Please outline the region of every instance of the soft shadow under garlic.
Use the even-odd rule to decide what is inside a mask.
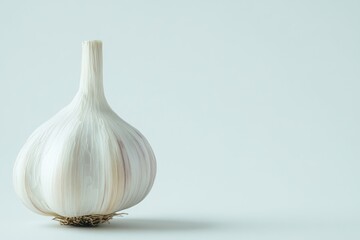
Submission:
[[[103,224],[98,226],[97,229],[101,230],[118,231],[132,231],[136,232],[147,231],[189,231],[202,230],[214,228],[217,224],[213,222],[201,220],[177,219],[150,219],[146,218],[138,219],[119,219],[115,218],[108,224]]]
[[[110,231],[127,232],[144,232],[159,231],[157,232],[166,231],[172,232],[181,231],[199,231],[213,229],[219,227],[219,223],[203,220],[181,219],[171,219],[159,218],[155,219],[147,218],[137,218],[131,219],[127,218],[115,217],[106,223],[101,224],[95,227],[87,228],[89,227],[81,228],[71,226],[59,226],[70,230],[76,230],[96,232]],[[55,228],[59,228],[58,224],[46,224],[46,227]]]

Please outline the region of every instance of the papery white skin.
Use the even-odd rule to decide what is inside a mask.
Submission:
[[[26,206],[35,212],[46,215],[71,217],[95,214],[110,214],[133,206],[140,202],[149,192],[153,184],[156,172],[156,164],[155,157],[148,142],[142,134],[123,120],[112,111],[104,96],[102,74],[102,43],[98,41],[87,41],[82,43],[82,70],[79,90],[72,102],[53,117],[38,128],[28,139],[18,155],[14,168],[13,177],[15,190]]]

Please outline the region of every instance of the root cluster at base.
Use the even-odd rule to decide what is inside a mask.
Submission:
[[[88,215],[72,217],[56,216],[52,219],[58,221],[59,221],[61,225],[81,226],[86,227],[94,227],[102,223],[104,223],[108,222],[115,216],[120,216],[125,214],[127,213],[110,213],[112,214],[100,215],[101,214]]]

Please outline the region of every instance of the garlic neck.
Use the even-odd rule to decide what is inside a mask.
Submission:
[[[104,93],[103,85],[102,54],[102,41],[84,41],[82,44],[82,61],[81,72],[80,85],[78,95],[83,99],[91,104],[95,106],[100,105],[107,105]]]

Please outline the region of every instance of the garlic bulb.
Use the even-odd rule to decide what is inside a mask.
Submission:
[[[116,115],[106,101],[103,88],[102,69],[102,43],[98,41],[84,41],[82,45],[82,66],[79,90],[71,103],[42,125],[30,136],[20,151],[14,166],[13,178],[15,191],[28,208],[40,214],[52,216],[62,224],[77,225],[95,225],[109,220],[119,211],[133,206],[142,201],[149,192],[153,184],[156,171],[156,164],[155,157],[148,142],[140,132]]]

